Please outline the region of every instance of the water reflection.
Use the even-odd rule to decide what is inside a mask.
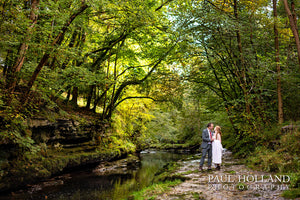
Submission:
[[[183,154],[177,154],[170,152],[158,151],[160,152],[141,153],[141,165],[139,169],[135,170],[130,170],[125,174],[117,174],[102,176],[96,174],[89,170],[72,173],[70,179],[64,180],[64,184],[60,185],[47,187],[40,191],[35,192],[31,194],[27,192],[18,195],[8,197],[5,199],[59,199],[63,200],[67,199],[90,200],[94,199],[109,200],[127,199],[133,191],[137,191],[151,184],[151,183],[156,172],[162,168],[167,162],[178,160],[187,156]]]

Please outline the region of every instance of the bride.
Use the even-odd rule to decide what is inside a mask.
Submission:
[[[221,142],[221,137],[222,133],[221,132],[221,128],[220,126],[216,126],[214,130],[215,132],[214,137],[213,135],[214,141],[213,143],[212,141],[212,161],[216,167],[217,170],[220,170],[220,166],[222,162],[222,154],[223,148]]]

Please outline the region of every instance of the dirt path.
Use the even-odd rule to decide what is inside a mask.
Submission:
[[[199,172],[198,169],[200,160],[198,155],[186,161],[180,161],[181,167],[175,173],[183,175],[190,178],[161,195],[159,195],[156,199],[170,200],[173,199],[216,199],[223,200],[228,199],[228,200],[251,199],[285,199],[280,196],[283,190],[287,189],[289,177],[276,175],[282,182],[279,182],[279,179],[275,179],[275,174],[273,174],[252,170],[242,164],[237,160],[233,159],[230,152],[225,152],[223,158],[223,163],[220,171],[213,170],[209,172],[205,169],[204,172]]]

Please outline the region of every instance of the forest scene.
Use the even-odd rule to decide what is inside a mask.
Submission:
[[[188,192],[180,185],[194,180],[192,176],[208,176],[198,171],[201,153],[202,132],[209,122],[222,127],[222,145],[230,154],[230,159],[225,156],[220,173],[238,174],[239,166],[255,172],[288,175],[290,179],[288,190],[276,194],[269,199],[291,199],[300,198],[300,22],[300,0],[86,0],[0,0],[0,194],[1,199],[215,199],[211,195],[205,196],[205,188]],[[124,164],[121,159],[126,159],[127,166],[140,164],[149,167],[130,174],[136,182],[123,177],[112,183],[112,175],[106,177],[114,192],[99,188],[97,183],[105,184],[102,174],[97,171],[97,181],[89,173],[89,179],[79,178],[79,171],[116,163]],[[93,190],[86,185],[86,193],[69,185],[71,193],[63,194],[71,180],[85,181],[94,180]],[[36,189],[28,195],[27,189],[53,179],[56,183],[45,189]],[[177,162],[193,159],[198,162],[183,170]],[[263,193],[240,190],[244,195],[259,195],[264,199]],[[182,195],[171,193],[173,187],[181,187]],[[68,173],[77,174],[78,179],[66,178]],[[56,176],[62,176],[65,184],[58,184]],[[59,185],[61,194],[54,185]],[[223,199],[235,199],[229,196]]]

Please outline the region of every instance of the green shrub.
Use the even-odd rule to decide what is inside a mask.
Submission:
[[[290,182],[290,187],[293,188],[300,188],[300,173],[292,173],[289,175],[291,179]]]
[[[282,193],[282,196],[286,198],[291,199],[299,198],[300,196],[300,190],[298,187],[297,189],[293,189],[287,190]]]
[[[276,143],[278,143],[274,150],[266,147],[268,145],[262,146],[258,146],[255,150],[247,160],[248,165],[253,168],[257,168],[265,171],[272,172],[299,172],[300,166],[300,161],[298,156],[300,153],[300,146],[299,142],[300,138],[300,134],[297,130],[295,132],[281,136],[280,140]]]

